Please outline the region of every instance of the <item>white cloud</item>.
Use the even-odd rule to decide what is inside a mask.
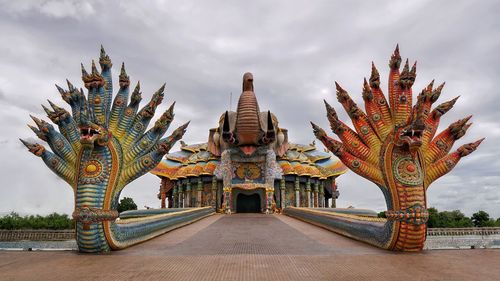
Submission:
[[[95,13],[92,3],[94,1],[65,0],[35,0],[33,1],[0,1],[0,6],[14,16],[22,16],[32,12],[39,13],[46,16],[59,19],[64,18],[82,19]]]

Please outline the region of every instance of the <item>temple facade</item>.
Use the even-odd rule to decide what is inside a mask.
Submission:
[[[253,85],[253,77],[250,72],[243,75],[243,86],[236,111],[227,111],[222,114],[216,127],[209,130],[207,143],[191,145],[182,144],[180,151],[168,154],[152,172],[161,178],[159,197],[162,208],[182,208],[212,206],[219,212],[229,213],[236,212],[260,212],[267,213],[278,212],[287,206],[310,207],[335,207],[335,200],[339,195],[335,181],[336,177],[346,172],[347,168],[337,159],[326,152],[318,150],[314,143],[305,145],[289,142],[287,129],[280,127],[277,117],[269,111],[260,111]]]

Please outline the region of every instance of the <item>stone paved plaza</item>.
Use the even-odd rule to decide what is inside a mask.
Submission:
[[[283,215],[237,214],[233,215],[215,215],[174,231],[142,244],[121,251],[98,255],[79,254],[73,251],[44,251],[28,252],[0,251],[0,280],[197,280],[418,280],[500,280],[500,250],[485,249],[477,250],[458,250],[424,251],[420,253],[396,253],[378,249]]]

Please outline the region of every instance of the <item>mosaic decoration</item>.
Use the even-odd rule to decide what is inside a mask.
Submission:
[[[236,172],[235,174],[236,178],[244,181],[247,180],[254,181],[260,179],[262,176],[262,169],[258,163],[238,163],[240,164],[235,164],[236,168]]]
[[[276,156],[275,152],[271,149],[270,149],[266,151],[266,162],[265,177],[266,183],[269,186],[273,187],[274,185],[274,181],[275,179],[279,179],[283,176],[283,172],[280,165],[278,164],[276,160]]]
[[[411,157],[405,156],[400,156],[394,159],[393,169],[394,177],[400,182],[408,186],[420,186],[423,182],[423,176],[420,165],[414,161]]]
[[[319,215],[315,217],[299,210],[293,210],[293,215],[324,225],[337,232],[382,248],[399,251],[421,251],[426,237],[426,223],[428,216],[426,208],[426,191],[431,183],[452,170],[461,158],[475,151],[483,139],[462,146],[450,153],[452,147],[456,140],[463,136],[470,125],[468,117],[453,123],[441,133],[436,135],[440,117],[452,108],[458,98],[443,103],[431,110],[432,105],[440,96],[445,83],[434,89],[434,81],[424,88],[417,97],[416,105],[412,105],[412,86],[416,77],[416,63],[410,68],[408,59],[400,73],[401,59],[398,46],[389,60],[388,102],[380,87],[380,74],[373,63],[370,79],[364,81],[362,96],[365,104],[365,111],[359,108],[346,91],[336,82],[337,98],[350,117],[354,126],[354,130],[339,120],[336,111],[325,101],[328,119],[332,130],[341,141],[328,137],[324,130],[312,123],[313,129],[317,138],[349,168],[359,175],[375,183],[383,192],[387,206],[387,220],[379,225],[368,225],[361,219],[354,217],[346,224],[346,218],[341,219],[334,215]]]
[[[119,75],[119,89],[113,101],[113,85],[111,77],[112,62],[102,47],[99,62],[101,69],[100,73],[93,61],[90,74],[82,65],[82,79],[87,90],[86,94],[68,81],[68,89],[56,86],[62,97],[71,107],[72,114],[49,101],[51,109],[42,106],[49,118],[59,127],[59,131],[45,121],[32,117],[37,126],[29,126],[40,139],[48,143],[52,151],[45,149],[42,145],[21,140],[30,152],[40,157],[53,172],[64,180],[73,188],[75,195],[75,210],[72,217],[76,220],[77,241],[80,252],[100,252],[121,249],[146,240],[163,233],[174,225],[207,215],[211,212],[206,209],[188,211],[182,219],[176,218],[177,223],[172,223],[172,216],[136,219],[132,225],[127,225],[127,220],[123,220],[117,225],[117,209],[120,193],[127,184],[153,169],[174,144],[185,132],[188,122],[178,128],[169,136],[162,139],[174,117],[173,104],[166,110],[150,129],[146,131],[156,109],[163,99],[165,84],[153,94],[151,100],[139,111],[141,95],[139,82],[132,92],[129,104],[130,82],[123,63]]]

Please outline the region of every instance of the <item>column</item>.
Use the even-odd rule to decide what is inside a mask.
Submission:
[[[231,198],[232,188],[229,186],[223,188],[223,204],[222,208],[225,213],[227,214],[231,214]]]
[[[188,180],[186,187],[185,198],[185,206],[188,207],[192,207],[191,202],[191,182]]]
[[[299,178],[297,175],[295,179],[295,184],[294,188],[295,192],[295,205],[296,207],[300,207],[300,185]]]
[[[160,188],[161,207],[163,209],[167,208],[166,207],[166,201],[165,203],[166,197],[166,183],[167,179],[164,177],[162,177]]]
[[[311,179],[307,178],[306,187],[306,207],[310,208],[311,206],[311,189],[310,180]]]
[[[178,208],[178,192],[177,194],[178,187],[177,183],[174,184],[173,193],[173,206],[174,208]]]
[[[198,207],[202,207],[202,198],[203,184],[201,178],[198,178],[197,189],[196,202],[197,200],[196,205]]]
[[[173,208],[173,196],[171,195],[169,196],[167,196],[167,201],[168,205],[167,208]]]
[[[314,196],[314,207],[317,208],[319,207],[319,184],[317,180],[314,184],[314,190],[313,188]]]
[[[210,203],[213,208],[216,209],[217,199],[217,179],[214,175],[212,178],[211,195],[211,201]]]
[[[319,185],[319,207],[322,208],[325,206],[324,185],[322,181]]]
[[[280,192],[281,190],[280,197],[280,208],[283,209],[286,207],[286,185],[284,177],[280,179]]]
[[[272,213],[273,212],[272,207],[273,203],[274,187],[267,187],[265,190],[266,197],[265,208],[265,213],[268,214]]]
[[[337,189],[337,185],[336,187],[335,181],[336,180],[332,179],[332,184],[331,188],[332,192],[332,199],[331,208],[336,208],[336,199],[338,198],[339,194],[339,193]]]
[[[181,181],[179,181],[178,192],[178,200],[179,198],[178,208],[184,208],[184,198],[183,187]]]

